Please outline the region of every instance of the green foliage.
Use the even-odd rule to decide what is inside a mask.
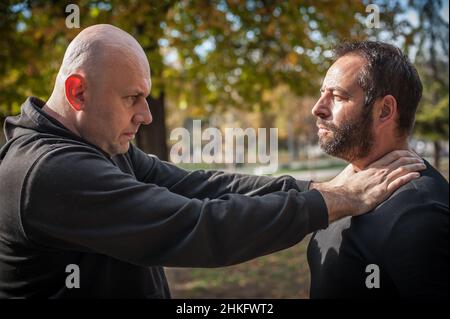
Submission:
[[[438,103],[434,104],[430,103],[423,103],[417,115],[416,120],[416,133],[420,136],[429,140],[434,141],[438,141],[448,139],[449,133],[449,96],[447,91],[447,95],[441,98]]]
[[[377,2],[380,8],[380,14],[382,15],[381,28],[369,30],[369,38],[391,42],[396,44],[400,43],[404,52],[410,56],[419,72],[423,86],[423,96],[416,117],[415,134],[419,137],[433,141],[448,140],[449,129],[448,124],[448,91],[449,49],[448,45],[449,29],[448,22],[442,18],[444,1],[440,0],[395,0]],[[417,12],[417,19],[410,18]]]
[[[79,33],[80,29],[70,29],[66,27],[66,16],[65,9],[68,1],[35,1],[10,1],[2,4],[0,8],[0,43],[1,47],[0,56],[0,116],[4,116],[18,113],[21,104],[28,95],[35,95],[45,99],[49,96],[53,88],[54,81],[66,48],[70,41]],[[159,23],[164,17],[171,2],[157,1],[148,2],[140,1],[92,1],[84,0],[77,3],[80,9],[80,21],[83,28],[93,24],[102,23],[110,23],[118,26],[134,35],[143,45],[151,62],[155,89],[153,93],[157,93],[162,77],[162,57],[159,51],[158,40],[162,34]]]
[[[238,107],[256,111],[266,110],[271,105],[262,98],[268,90],[272,90],[282,84],[287,84],[292,91],[300,95],[305,95],[317,90],[321,76],[328,66],[327,59],[331,56],[330,46],[343,38],[348,38],[355,34],[362,34],[363,25],[355,19],[355,12],[365,12],[360,1],[334,1],[330,3],[310,1],[180,1],[173,7],[167,20],[166,35],[170,46],[175,48],[180,60],[179,72],[173,74],[174,95],[184,104],[193,105],[210,105],[214,108]]]
[[[291,92],[299,96],[315,94],[325,71],[329,65],[330,47],[343,39],[356,39],[371,36],[380,40],[381,30],[367,30],[364,24],[366,3],[358,0],[314,1],[286,1],[236,0],[148,1],[124,0],[96,1],[82,0],[77,3],[80,9],[82,27],[100,23],[111,23],[127,31],[137,38],[147,54],[152,70],[152,96],[158,96],[164,90],[167,97],[182,109],[190,109],[195,115],[200,116],[234,107],[252,111],[263,111],[273,107],[273,101],[267,97],[276,87],[287,86]],[[0,9],[0,117],[19,112],[20,105],[29,94],[46,98],[50,95],[55,77],[66,47],[80,30],[65,28],[67,1],[10,1],[2,2]],[[380,1],[383,30],[392,39],[403,37],[405,51],[413,45],[419,46],[418,62],[431,73],[424,78],[424,98],[417,117],[417,131],[424,136],[436,138],[448,138],[448,104],[445,108],[445,95],[448,101],[448,81],[435,70],[448,69],[448,43],[441,40],[448,25],[436,13],[442,5],[441,1],[411,1],[405,5],[405,1]],[[404,19],[395,19],[412,6],[420,13],[418,26],[414,26]],[[439,61],[434,43],[439,43],[447,55],[446,65],[435,67]]]
[[[82,27],[100,23],[111,23],[131,33],[142,45],[148,56],[152,70],[152,95],[157,96],[162,89],[168,92],[168,97],[178,103],[208,110],[232,106],[255,110],[263,110],[270,105],[261,99],[265,91],[270,90],[280,84],[288,84],[291,89],[299,94],[305,94],[317,88],[319,76],[326,68],[326,58],[331,44],[360,32],[363,26],[354,17],[356,12],[364,12],[364,8],[359,1],[334,1],[330,3],[311,1],[290,1],[286,2],[266,1],[142,1],[128,0],[94,1],[82,0],[77,3],[80,9],[80,20]],[[2,50],[0,54],[0,111],[3,116],[19,112],[19,106],[27,96],[33,94],[46,99],[51,92],[53,82],[66,46],[80,30],[65,28],[67,1],[11,1],[1,4],[0,38]],[[171,61],[167,59],[171,54],[176,58]]]
[[[415,132],[420,136],[432,141],[449,140],[449,49],[448,45],[449,29],[448,22],[444,21],[440,14],[443,2],[439,0],[416,1],[410,1],[412,6],[420,13],[418,26],[414,30],[414,39],[417,44],[418,52],[416,56],[416,65],[418,68],[424,88],[422,100],[416,118],[416,125]]]
[[[8,1],[0,6],[0,62],[0,116],[4,116],[19,113],[21,103],[31,94],[44,98],[49,97],[58,67],[69,39],[74,37],[77,31],[65,28],[64,10],[66,4],[62,1],[53,1],[53,3],[46,1]]]

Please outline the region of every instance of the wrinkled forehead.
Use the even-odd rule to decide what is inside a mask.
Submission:
[[[345,87],[349,89],[355,86],[359,87],[358,83],[358,79],[363,67],[366,63],[365,59],[357,55],[350,54],[339,58],[333,64],[328,70],[324,79],[323,84],[324,89],[338,86],[341,87]]]

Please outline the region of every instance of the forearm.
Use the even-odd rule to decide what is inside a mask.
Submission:
[[[174,193],[190,198],[205,199],[205,198],[214,199],[226,194],[244,194],[250,196],[259,196],[280,191],[287,191],[291,189],[301,192],[307,190],[309,182],[295,180],[293,177],[289,176],[274,177],[237,174],[208,170],[199,170],[190,172],[170,163],[162,161],[155,157],[149,156],[138,149],[134,147],[130,149],[130,155],[137,180],[149,184],[154,184],[165,187]]]
[[[217,198],[226,194],[241,194],[251,196],[260,196],[281,191],[288,191],[292,189],[300,192],[307,190],[305,185],[301,181],[297,181],[293,178],[289,176],[271,177],[228,173],[219,171],[195,171],[190,173],[169,188],[171,191],[190,198]]]

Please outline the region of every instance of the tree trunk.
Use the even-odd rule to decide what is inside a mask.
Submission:
[[[161,92],[157,98],[149,97],[147,99],[153,119],[152,123],[149,125],[142,125],[136,136],[136,143],[139,148],[145,152],[151,154],[158,156],[159,159],[167,161],[168,159],[168,149],[166,141],[167,134],[166,133],[165,116],[164,103],[165,105],[164,92]]]
[[[440,141],[435,141],[433,142],[434,146],[434,166],[438,171],[440,168],[440,162],[441,146]]]

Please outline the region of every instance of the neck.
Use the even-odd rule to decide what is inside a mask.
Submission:
[[[371,151],[366,157],[355,160],[351,162],[352,166],[355,171],[359,171],[366,168],[368,166],[390,152],[396,150],[409,150],[407,138],[402,138],[394,141],[390,144],[386,146],[386,143],[381,144],[380,142],[376,142],[373,146]]]
[[[66,108],[66,104],[64,100],[58,99],[52,94],[48,100],[43,107],[42,110],[50,116],[54,118],[64,125],[68,129],[72,132],[79,136],[81,136],[76,127],[70,119],[69,115],[65,108]]]

